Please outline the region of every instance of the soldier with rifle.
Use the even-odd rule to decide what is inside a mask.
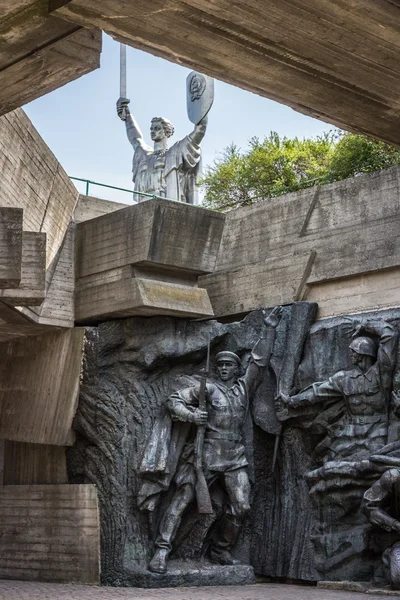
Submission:
[[[154,510],[154,495],[174,484],[175,490],[169,505],[162,517],[155,545],[156,549],[148,567],[152,572],[163,573],[167,570],[167,560],[184,511],[197,498],[198,512],[212,512],[208,489],[217,479],[226,493],[227,507],[210,550],[210,561],[224,565],[238,564],[230,552],[236,541],[244,519],[250,508],[250,487],[245,450],[242,438],[242,429],[249,412],[249,400],[259,384],[270,361],[275,339],[275,330],[280,321],[282,309],[278,306],[268,316],[262,315],[267,333],[254,346],[246,372],[242,377],[238,377],[241,361],[235,353],[226,351],[216,355],[217,377],[206,382],[204,376],[200,385],[184,388],[171,395],[167,401],[167,410],[172,421],[179,422],[181,429],[173,434],[163,421],[152,433],[142,466],[142,473],[150,478],[150,472],[156,473],[164,464],[166,480],[157,482],[150,479],[144,484],[138,498],[140,509]],[[169,453],[172,457],[166,455],[165,444],[169,444]]]

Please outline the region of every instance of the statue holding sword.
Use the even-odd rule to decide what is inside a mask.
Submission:
[[[198,204],[198,182],[201,166],[201,150],[200,145],[207,129],[207,115],[213,103],[214,95],[214,86],[212,78],[195,72],[190,73],[187,79],[187,108],[189,118],[194,125],[193,132],[168,147],[168,139],[174,134],[174,127],[168,119],[161,117],[154,117],[151,122],[150,131],[150,136],[154,144],[153,148],[146,144],[143,135],[139,126],[129,109],[130,100],[126,96],[126,47],[121,44],[120,81],[120,97],[117,103],[117,115],[125,122],[127,137],[133,148],[132,176],[134,184],[134,190],[192,204]],[[139,202],[147,198],[138,194],[135,199]]]
[[[142,510],[154,510],[157,495],[174,485],[173,496],[161,520],[155,545],[155,552],[148,567],[152,572],[163,573],[167,570],[167,560],[172,548],[172,544],[186,509],[197,498],[198,511],[205,513],[212,511],[208,489],[215,481],[219,481],[226,495],[226,508],[210,550],[210,561],[224,565],[238,564],[231,553],[250,505],[250,485],[244,444],[242,440],[242,430],[249,411],[249,403],[269,364],[275,340],[275,331],[280,321],[282,309],[277,306],[268,316],[264,313],[265,336],[261,337],[252,351],[250,360],[244,375],[239,377],[241,360],[235,353],[227,351],[219,352],[216,357],[216,378],[206,378],[204,374],[200,385],[180,389],[167,399],[165,417],[154,427],[146,448],[140,470],[144,480],[137,502]]]

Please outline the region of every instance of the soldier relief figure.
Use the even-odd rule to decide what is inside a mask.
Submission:
[[[280,321],[282,308],[275,308],[267,317],[264,313],[265,335],[256,344],[252,351],[250,360],[244,375],[238,378],[241,359],[231,351],[220,352],[216,357],[216,377],[207,381],[203,388],[205,393],[205,406],[203,405],[201,385],[180,389],[167,399],[165,417],[156,422],[144,453],[140,469],[143,483],[139,492],[138,503],[140,509],[154,511],[160,494],[174,486],[173,495],[161,519],[155,544],[155,551],[148,567],[152,572],[163,573],[167,571],[167,561],[172,549],[172,545],[184,513],[194,502],[199,493],[199,474],[203,476],[206,490],[216,481],[220,483],[226,497],[226,510],[213,536],[209,553],[210,561],[223,565],[238,565],[231,552],[250,507],[250,486],[245,448],[242,436],[242,430],[249,413],[249,403],[269,364],[275,340],[275,331]],[[196,451],[199,430],[205,432],[200,471]],[[204,498],[197,497],[198,506],[204,505]]]
[[[338,372],[324,382],[316,382],[296,395],[290,396],[281,394],[277,400],[277,415],[283,421],[295,415],[300,408],[309,408],[320,403],[338,400],[344,401],[344,415],[337,425],[330,428],[330,440],[326,458],[327,464],[319,470],[319,475],[327,475],[331,471],[339,474],[349,466],[341,462],[367,459],[373,453],[383,447],[387,442],[389,406],[393,372],[396,362],[397,332],[393,326],[387,322],[378,319],[363,321],[356,326],[352,341],[349,347],[353,369]],[[374,339],[379,339],[378,345]]]

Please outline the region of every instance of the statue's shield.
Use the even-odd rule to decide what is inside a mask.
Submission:
[[[187,110],[190,121],[196,125],[207,115],[212,106],[214,99],[214,81],[211,77],[192,71],[187,78]]]

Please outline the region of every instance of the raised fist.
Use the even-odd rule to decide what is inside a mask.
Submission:
[[[128,106],[129,102],[130,104],[130,100],[126,98],[119,98],[116,104],[117,109],[117,113],[121,120],[125,121],[127,117],[128,113],[129,115],[130,113]]]

